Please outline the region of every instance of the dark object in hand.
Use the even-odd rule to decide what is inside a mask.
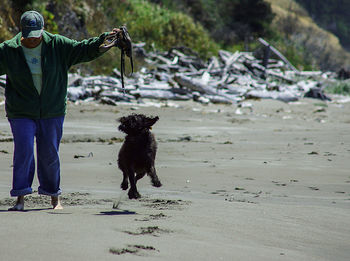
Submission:
[[[114,30],[113,33],[107,36],[106,37],[103,43],[99,47],[101,51],[105,51],[109,49],[114,46],[119,48],[121,51],[121,73],[122,87],[125,93],[124,81],[125,67],[125,53],[130,59],[131,67],[132,73],[133,71],[133,67],[132,46],[132,41],[127,29],[126,26],[120,26],[119,29]]]

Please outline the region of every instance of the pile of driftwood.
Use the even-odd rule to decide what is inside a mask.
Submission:
[[[71,101],[84,100],[97,100],[103,103],[114,105],[121,101],[128,102],[146,98],[166,100],[193,100],[203,103],[236,103],[249,98],[266,98],[282,100],[286,102],[295,101],[305,96],[323,99],[329,99],[323,93],[323,82],[334,75],[330,73],[314,72],[301,72],[296,69],[274,48],[262,39],[258,39],[264,48],[264,56],[259,60],[251,52],[237,52],[233,53],[223,50],[219,51],[218,57],[212,57],[208,62],[204,62],[193,52],[186,48],[173,48],[167,52],[146,52],[143,44],[134,44],[134,55],[142,57],[144,62],[142,67],[130,77],[125,77],[125,94],[122,89],[119,70],[114,69],[114,76],[99,76],[85,77],[75,74],[69,77],[68,97]],[[278,59],[270,59],[270,52]]]
[[[74,102],[79,100],[90,101],[96,101],[106,104],[115,105],[119,102],[131,102],[145,98],[165,100],[192,100],[204,103],[236,103],[246,99],[255,98],[267,98],[281,100],[286,102],[295,101],[305,96],[323,99],[328,99],[323,92],[323,84],[327,79],[337,76],[331,73],[313,72],[301,72],[294,68],[284,56],[262,39],[258,39],[263,46],[263,54],[259,60],[252,52],[238,52],[233,53],[222,50],[218,52],[218,57],[213,57],[206,62],[200,59],[196,53],[185,47],[173,48],[167,52],[146,52],[142,43],[133,45],[134,55],[143,61],[138,71],[131,76],[125,78],[125,93],[122,87],[120,73],[117,69],[113,70],[113,76],[98,76],[84,77],[78,74],[69,74],[68,99]],[[0,76],[0,86],[5,86],[5,78]],[[274,59],[270,58],[273,53]]]

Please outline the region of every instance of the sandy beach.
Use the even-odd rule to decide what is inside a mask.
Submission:
[[[151,104],[123,104],[112,106],[91,103],[69,104],[65,123],[63,140],[60,148],[61,168],[62,210],[52,211],[48,198],[33,194],[26,198],[25,212],[7,212],[15,199],[10,197],[13,149],[11,134],[2,103],[0,113],[0,260],[12,261],[23,260],[193,260],[326,261],[350,261],[350,103],[337,98],[331,103],[313,99],[304,99],[289,104],[273,100],[248,100],[240,108],[236,105],[204,105],[197,103],[175,101]],[[143,113],[147,115],[157,115],[161,118],[153,128],[158,144],[156,167],[158,175],[163,184],[161,188],[153,188],[148,177],[143,178],[138,184],[141,200],[129,200],[126,193],[119,188],[123,177],[117,166],[117,156],[124,137],[117,129],[116,119],[132,113]],[[37,190],[38,185],[36,177],[32,189]]]

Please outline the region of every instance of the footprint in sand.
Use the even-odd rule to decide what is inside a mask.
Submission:
[[[146,227],[140,227],[136,232],[130,231],[122,231],[130,235],[136,235],[134,236],[141,235],[151,235],[157,237],[161,234],[167,233],[171,233],[172,232],[171,230],[159,228],[158,226],[150,226]]]
[[[159,199],[152,199],[142,198],[138,200],[141,202],[142,202],[143,205],[147,207],[156,209],[161,210],[182,210],[185,205],[188,205],[192,202],[188,201],[179,200]]]
[[[158,220],[168,218],[168,216],[162,213],[158,213],[160,214],[154,214],[154,215],[152,214],[147,217],[145,217],[142,219],[135,219],[135,221],[145,221],[143,222]]]
[[[110,248],[109,251],[112,254],[117,255],[128,254],[141,255],[146,251],[159,251],[154,248],[153,246],[135,245],[129,245],[125,248],[120,248],[122,249],[114,248]]]
[[[283,186],[283,187],[288,185],[285,183],[278,182],[276,181],[272,181],[272,183],[273,183],[277,186]]]

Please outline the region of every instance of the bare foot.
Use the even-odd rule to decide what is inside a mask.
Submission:
[[[51,199],[51,203],[53,207],[54,210],[64,209],[63,208],[61,204],[58,196],[52,196]]]
[[[24,209],[24,196],[18,196],[17,199],[16,204],[12,207],[7,210],[9,211],[23,211]]]

